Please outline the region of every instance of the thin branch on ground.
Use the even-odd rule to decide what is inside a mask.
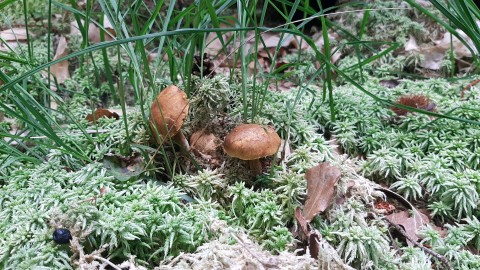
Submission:
[[[450,263],[445,257],[426,247],[420,244],[407,235],[404,229],[399,225],[394,223],[387,219],[384,219],[409,241],[415,246],[419,248],[423,251],[439,260],[441,262],[445,265],[446,269],[450,269],[454,270]]]

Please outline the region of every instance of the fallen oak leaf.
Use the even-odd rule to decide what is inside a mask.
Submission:
[[[310,222],[316,215],[326,210],[331,205],[334,195],[334,190],[336,182],[340,179],[341,171],[336,167],[327,162],[324,162],[306,171],[305,176],[307,183],[307,197],[303,213],[306,221]]]
[[[92,114],[88,114],[85,119],[91,123],[95,123],[97,119],[104,117],[107,118],[114,118],[117,120],[119,119],[119,115],[115,112],[110,112],[109,110],[101,108],[99,108]]]

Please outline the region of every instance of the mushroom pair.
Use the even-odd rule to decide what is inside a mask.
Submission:
[[[181,128],[189,110],[189,104],[186,93],[174,85],[171,85],[161,91],[154,101],[151,108],[151,114],[150,125],[154,134],[157,143],[162,144],[170,138],[171,138],[173,142],[179,145],[183,151],[189,151],[189,144],[182,132]]]
[[[224,150],[229,156],[248,161],[250,168],[255,175],[260,174],[262,170],[260,158],[273,155],[278,151],[281,143],[281,139],[273,128],[269,126],[263,126],[255,124],[241,124],[235,128],[225,137],[224,146]],[[181,130],[184,121],[188,113],[189,107],[187,96],[184,91],[172,85],[162,90],[153,103],[151,109],[151,114],[150,125],[155,135],[158,144],[162,144],[169,138],[181,147],[183,151],[189,151],[190,147],[188,142]]]
[[[235,128],[225,137],[224,144],[224,150],[229,156],[238,158],[243,160],[247,160],[251,171],[256,175],[260,174],[262,171],[262,166],[259,158],[261,158],[275,154],[278,150],[281,143],[281,139],[273,128],[269,126],[263,126],[255,124],[241,124]]]

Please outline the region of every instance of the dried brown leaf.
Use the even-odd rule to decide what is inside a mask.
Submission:
[[[305,219],[309,222],[318,214],[326,210],[331,205],[334,195],[334,190],[336,182],[340,179],[341,171],[336,167],[327,162],[324,162],[310,169],[304,174],[307,181],[307,197],[303,213],[304,213]]]
[[[0,51],[7,52],[9,52],[12,48],[16,48],[19,44],[27,41],[27,36],[26,29],[24,28],[12,28],[10,29],[6,29],[2,31],[0,31],[0,39],[4,39],[3,40],[5,44],[0,44]],[[34,36],[31,32],[30,34],[31,37]]]
[[[420,64],[421,67],[426,68],[432,70],[438,70],[440,69],[445,56],[446,49],[440,47],[434,46],[432,47],[428,47],[421,49],[421,53],[424,57],[424,59]]]
[[[89,23],[88,28],[88,38],[89,42],[94,43],[98,43],[101,41],[100,34],[100,28],[98,27],[93,23]],[[105,16],[104,21],[104,26],[105,30],[109,33],[104,33],[105,41],[109,41],[113,40],[112,36],[115,36],[115,32],[113,29],[113,27],[108,20]],[[81,35],[78,25],[76,21],[74,21],[70,23],[70,34],[73,35]],[[81,21],[82,25],[84,25],[84,21],[82,19]]]
[[[193,133],[190,138],[190,145],[193,152],[198,155],[208,159],[215,155],[219,146],[222,144],[219,138],[218,139],[215,135],[204,130],[200,130]]]
[[[72,21],[70,24],[70,35],[77,35],[81,36],[81,31],[80,33],[79,27],[77,21]],[[82,25],[84,22],[82,19],[81,21]]]
[[[235,67],[238,63],[233,61],[233,53],[243,50],[248,54],[254,53],[255,43],[256,38],[258,38],[258,32],[250,31],[246,33],[245,43],[241,44],[238,40],[229,43],[225,46],[223,46],[217,33],[210,33],[207,37],[205,52],[210,55],[215,56],[216,60],[220,58],[223,60],[214,66],[222,66],[227,63],[231,67]],[[259,53],[260,58],[268,58],[267,49],[272,57],[278,45],[279,50],[276,57],[280,57],[284,56],[293,49],[299,49],[299,37],[295,37],[292,35],[287,35],[282,39],[280,39],[281,35],[280,33],[263,32],[260,35],[264,42],[259,43],[256,51]],[[232,33],[228,32],[220,36],[226,44],[231,39]],[[307,43],[305,41],[301,41],[302,46]],[[251,68],[252,73],[257,71]]]
[[[89,23],[88,30],[88,40],[93,43],[98,43],[101,41],[100,36],[100,30],[95,24],[91,23]]]
[[[111,38],[116,36],[116,33],[113,26],[110,22],[105,13],[104,15],[104,19],[103,23],[104,29],[109,33],[105,33],[105,39],[106,41],[110,41],[114,39],[113,38]]]
[[[453,48],[455,55],[457,59],[465,57],[469,57],[468,58],[472,57],[472,54],[468,47],[456,37],[447,32],[448,33],[445,33],[442,39],[436,40],[434,42],[436,47],[442,48],[444,53],[450,50],[450,49],[453,44]],[[463,31],[459,31],[460,36],[472,47],[474,47],[473,43],[470,37],[467,36]],[[477,24],[479,24],[478,21]]]
[[[309,236],[309,240],[308,242],[309,246],[310,254],[312,258],[317,259],[319,255],[320,247],[320,237],[318,233],[318,231],[314,230],[316,231],[312,231]]]
[[[110,112],[109,110],[101,108],[98,108],[93,114],[89,114],[86,116],[86,120],[92,123],[96,122],[96,120],[103,117],[110,118],[114,118],[117,120],[119,119],[119,115],[115,112]]]
[[[10,28],[12,29],[8,29],[1,31],[0,32],[0,38],[7,42],[10,41],[26,41],[27,39],[27,33],[25,28]]]
[[[409,211],[402,211],[400,212],[391,214],[386,217],[389,221],[395,224],[399,225],[403,227],[406,235],[416,242],[419,240],[417,232],[420,228],[429,222],[428,216],[415,210],[415,214],[411,217]],[[409,245],[414,244],[407,241]]]
[[[65,61],[60,62],[53,65],[52,65],[50,70],[51,74],[55,77],[58,83],[63,83],[66,79],[70,78],[70,75],[68,67],[69,63],[66,59]],[[53,60],[56,60],[67,55],[68,55],[68,45],[65,37],[63,35],[59,40],[56,50],[56,53]]]
[[[441,39],[435,40],[432,42],[435,44],[422,44],[419,46],[413,36],[410,36],[409,40],[405,43],[404,48],[404,52],[414,52],[419,54],[423,56],[423,61],[419,65],[424,68],[431,70],[439,70],[442,66],[445,56],[449,50],[453,47],[455,54],[455,58],[458,60],[464,58],[470,58],[472,55],[471,51],[456,37],[452,37],[450,33],[445,33]],[[460,36],[472,47],[474,47],[472,42],[470,38],[465,35],[465,33],[459,30]]]
[[[308,223],[305,219],[300,208],[301,207],[297,207],[294,214],[296,219],[299,224],[302,231],[306,236],[309,234]]]
[[[268,86],[271,91],[280,92],[287,92],[291,90],[293,88],[297,85],[292,82],[284,80],[280,80],[280,81],[275,82],[268,85]]]

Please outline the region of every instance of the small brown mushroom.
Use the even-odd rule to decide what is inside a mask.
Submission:
[[[257,175],[261,173],[262,169],[260,158],[273,155],[278,151],[281,143],[281,139],[273,128],[269,126],[263,126],[255,124],[241,124],[235,128],[225,137],[224,146],[224,150],[229,156],[248,161],[250,169]]]
[[[160,93],[154,101],[151,108],[151,114],[150,125],[157,141],[157,143],[161,144],[166,141],[169,137],[185,151],[189,151],[189,145],[187,140],[181,131],[181,128],[189,110],[189,105],[186,93],[174,85],[170,85],[162,91]]]

